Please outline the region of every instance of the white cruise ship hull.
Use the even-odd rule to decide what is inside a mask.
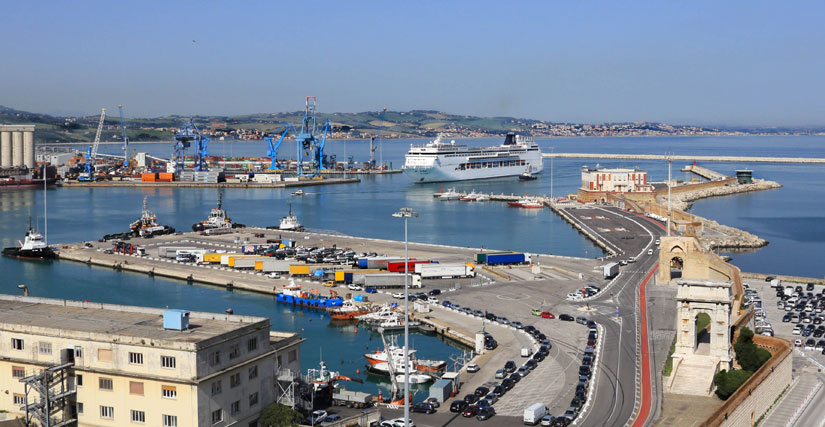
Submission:
[[[411,167],[405,166],[402,171],[415,183],[442,182],[486,179],[517,176],[525,172],[528,166],[531,168],[532,174],[539,174],[542,170],[542,160],[540,156],[536,159],[527,160],[527,164],[523,166],[510,166],[461,170],[455,167],[443,166],[417,166]]]

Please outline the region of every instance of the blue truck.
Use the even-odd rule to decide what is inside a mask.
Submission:
[[[485,261],[487,265],[497,265],[520,264],[525,264],[531,262],[531,258],[530,254],[524,253],[517,253],[501,253],[487,254]]]

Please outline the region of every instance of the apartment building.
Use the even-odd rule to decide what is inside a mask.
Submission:
[[[79,301],[0,295],[0,390],[0,408],[18,416],[25,416],[27,404],[31,413],[43,408],[45,398],[38,391],[38,378],[48,374],[52,394],[49,399],[53,418],[90,426],[118,426],[141,425],[172,427],[195,426],[255,426],[261,410],[278,398],[276,379],[281,368],[300,373],[300,343],[304,341],[298,334],[271,331],[269,318],[105,304]]]

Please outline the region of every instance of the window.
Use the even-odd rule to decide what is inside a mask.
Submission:
[[[232,359],[236,358],[240,356],[240,345],[237,343],[234,344],[230,346],[229,358]]]
[[[250,380],[256,378],[258,374],[258,367],[256,366],[254,366],[248,369],[248,376]]]
[[[247,344],[248,351],[251,352],[257,349],[257,337],[255,337],[250,339],[249,339]]]
[[[220,354],[219,350],[214,352],[210,353],[209,360],[210,366],[214,366],[220,363]]]
[[[162,396],[163,398],[172,399],[176,399],[177,395],[176,391],[176,387],[172,386],[162,386]]]
[[[109,390],[109,391],[113,390],[113,383],[112,379],[108,378],[99,378],[99,389],[104,390]]]
[[[137,423],[145,423],[145,412],[143,411],[131,410],[131,421]]]
[[[130,381],[129,386],[130,384],[130,394],[137,395],[144,395],[144,385],[142,382]]]
[[[77,402],[76,405],[76,409],[78,414],[82,414],[84,411],[84,406],[82,402]]]
[[[236,413],[240,412],[240,401],[236,401],[232,403],[230,407],[231,414],[238,414]]]
[[[223,421],[223,413],[221,409],[217,409],[219,410],[216,410],[211,413],[212,423],[215,424],[219,423],[219,422]]]
[[[240,377],[240,373],[235,373],[230,376],[230,387],[233,388],[239,386],[241,382]]]
[[[112,362],[112,350],[110,349],[98,349],[98,361],[105,362]]]
[[[218,380],[212,383],[212,395],[216,395],[221,393],[222,389],[222,384],[221,380]]]
[[[16,338],[12,338],[12,348],[16,350],[23,350],[24,348],[24,341],[21,339]]]
[[[78,358],[82,357],[83,353],[82,351],[82,347],[78,346],[75,346],[74,349],[74,357]]]
[[[297,359],[297,354],[296,350],[291,350],[288,354],[288,363],[295,362]]]
[[[25,377],[25,369],[24,367],[16,366],[12,366],[12,374],[13,378],[21,378]]]
[[[279,369],[282,364],[282,359],[281,355],[278,355],[277,358],[277,365]]]
[[[23,405],[25,404],[25,400],[24,395],[15,393],[13,395],[13,401],[15,405]]]
[[[106,418],[110,419],[114,418],[114,408],[110,406],[100,406],[100,417],[102,418]]]
[[[249,406],[252,407],[258,404],[258,392],[256,392],[249,395]]]
[[[50,355],[52,354],[52,344],[49,342],[42,342],[42,341],[38,343],[39,354],[43,354]]]
[[[161,366],[164,368],[175,368],[176,366],[176,361],[175,357],[171,356],[161,356]]]
[[[177,416],[168,415],[164,415],[162,416],[163,420],[163,427],[177,427]]]
[[[83,386],[83,376],[82,374],[78,374],[77,376],[76,374],[76,380],[77,386]]]
[[[143,354],[141,353],[129,352],[129,363],[131,364],[135,364],[142,365],[143,363]]]

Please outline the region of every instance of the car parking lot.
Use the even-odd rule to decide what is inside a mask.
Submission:
[[[825,289],[820,285],[814,285],[810,286],[806,283],[781,282],[781,291],[772,286],[770,282],[750,280],[747,284],[746,294],[757,294],[758,298],[750,297],[757,315],[754,319],[756,326],[756,333],[770,334],[787,339],[794,342],[795,347],[821,363],[825,363],[825,309],[825,298],[822,294]]]

